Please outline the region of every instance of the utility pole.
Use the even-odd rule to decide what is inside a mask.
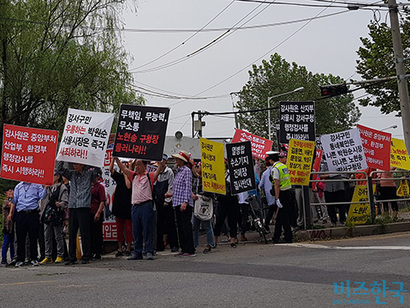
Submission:
[[[394,55],[396,63],[396,68],[398,88],[400,103],[402,120],[404,139],[408,153],[410,153],[410,109],[409,94],[406,76],[406,71],[404,63],[403,49],[402,45],[398,15],[398,8],[396,0],[388,0],[388,4],[391,26],[391,30],[392,34]]]

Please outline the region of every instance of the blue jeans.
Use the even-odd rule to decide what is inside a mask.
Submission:
[[[193,228],[192,226],[193,236],[194,248],[197,248],[199,244],[199,230],[201,223],[202,222],[203,226],[204,227],[206,231],[207,241],[207,246],[208,244],[211,248],[215,247],[214,238],[213,228],[212,227],[211,220],[207,221],[202,221],[199,219],[193,215],[192,218],[192,222]]]
[[[2,261],[7,261],[7,251],[9,247],[10,249],[10,255],[11,259],[13,259],[15,254],[14,245],[14,241],[13,237],[9,234],[3,234],[3,238],[2,253]]]
[[[138,256],[142,256],[143,245],[144,240],[145,242],[145,251],[150,253],[154,253],[153,240],[154,216],[153,204],[151,200],[138,205],[132,205],[132,221],[134,244],[134,255]]]

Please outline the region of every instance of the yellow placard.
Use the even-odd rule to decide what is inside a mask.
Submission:
[[[390,165],[397,168],[406,170],[410,170],[410,158],[407,151],[404,140],[393,138],[391,140],[391,154]]]
[[[313,156],[315,148],[315,141],[306,141],[291,139],[289,143],[289,148],[287,162],[286,164],[288,168],[290,177],[291,184],[296,185],[309,185],[310,174],[311,172],[313,160]]]
[[[367,185],[356,185],[352,199],[352,202],[357,202],[364,201],[364,203],[351,204],[350,207],[347,219],[347,222],[354,224],[365,224],[370,216],[370,207],[368,201],[368,190]]]
[[[408,197],[410,194],[409,189],[410,191],[409,186],[407,182],[407,180],[401,180],[400,186],[399,186],[397,190],[396,195],[402,197]]]
[[[203,191],[212,192],[225,195],[226,193],[225,176],[224,153],[224,144],[216,142],[203,138],[200,139],[201,149],[202,179]]]

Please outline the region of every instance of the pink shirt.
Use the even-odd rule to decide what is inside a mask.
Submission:
[[[132,191],[131,202],[133,205],[142,203],[152,199],[152,189],[149,182],[148,177],[146,172],[142,175],[140,175],[135,172],[131,171],[129,179],[132,183]],[[151,184],[155,183],[154,182],[154,173],[150,171],[149,176],[150,174]]]
[[[379,173],[378,175],[378,179],[380,179],[380,186],[383,187],[394,187],[396,186],[395,181],[391,178],[393,178],[393,176],[392,172],[388,172],[384,173]]]

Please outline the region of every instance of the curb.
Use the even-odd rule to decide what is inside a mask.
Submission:
[[[399,222],[395,223],[391,223],[384,225],[360,225],[356,226],[352,229],[345,227],[338,227],[322,229],[316,229],[302,230],[298,231],[295,235],[297,241],[310,241],[314,240],[335,239],[347,237],[367,236],[383,234],[390,233],[403,232],[410,231],[410,222]]]

